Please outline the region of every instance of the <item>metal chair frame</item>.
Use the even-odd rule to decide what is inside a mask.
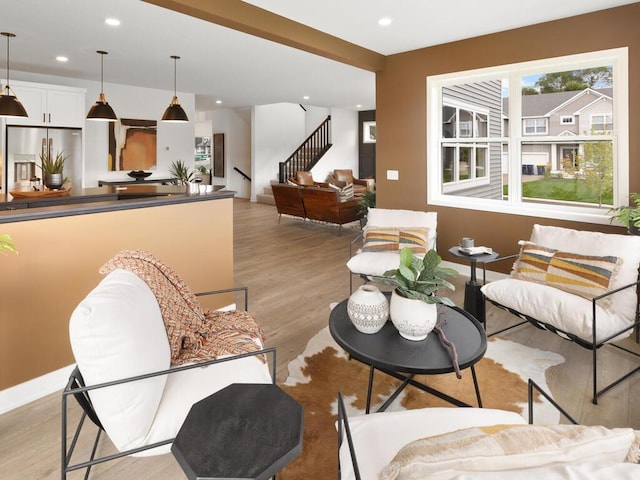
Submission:
[[[636,329],[634,341],[639,342],[640,328],[640,279],[636,281],[604,293],[592,299],[592,337],[587,340],[549,324],[517,311],[485,297],[490,302],[496,306],[522,319],[522,321],[486,335],[490,337],[502,333],[524,324],[529,323],[540,329],[549,331],[556,334],[562,338],[574,342],[583,348],[591,350],[592,354],[593,394],[592,403],[597,406],[599,397],[634,374],[640,371],[640,365],[598,390],[597,370],[597,353],[600,348],[606,345],[628,353],[640,360],[640,354],[609,341],[630,330]],[[632,287],[636,287],[636,310],[634,323],[619,331],[601,340],[597,340],[596,336],[597,328],[597,302],[614,294]],[[516,257],[516,255],[501,257],[494,261],[499,261]]]
[[[101,436],[104,429],[93,407],[90,396],[90,391],[175,373],[220,363],[224,363],[243,358],[262,355],[271,356],[271,374],[272,384],[276,379],[276,350],[273,346],[253,352],[176,367],[94,385],[86,386],[78,366],[74,368],[62,393],[61,450],[61,479],[66,480],[68,473],[77,470],[86,469],[84,479],[87,480],[94,465],[106,462],[174,442],[173,438],[136,448],[97,458],[95,457]],[[88,461],[72,464],[72,457],[87,416],[98,429],[93,445],[90,457]],[[70,443],[68,445],[68,396],[73,396],[79,404],[83,411]],[[243,291],[245,311],[248,307],[248,287],[238,287],[234,288],[197,293],[196,296],[202,296]]]

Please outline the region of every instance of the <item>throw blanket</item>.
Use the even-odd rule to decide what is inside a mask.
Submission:
[[[180,277],[169,267],[149,253],[141,250],[126,250],[119,253],[100,268],[99,272],[105,275],[118,268],[130,270],[146,282],[157,299],[165,326],[171,350],[171,365],[177,365],[214,359],[224,355],[241,354],[261,349],[255,341],[264,342],[264,334],[253,318],[247,312],[233,311],[216,311],[204,310],[195,296]]]

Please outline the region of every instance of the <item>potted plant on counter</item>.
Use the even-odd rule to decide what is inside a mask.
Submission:
[[[425,339],[435,326],[437,319],[437,304],[454,305],[453,301],[449,298],[436,295],[438,290],[445,289],[455,290],[455,286],[446,279],[457,276],[457,271],[451,268],[440,267],[441,258],[434,249],[427,251],[423,258],[417,257],[410,248],[406,247],[400,251],[400,263],[398,269],[386,271],[383,277],[375,277],[375,281],[395,287],[391,297],[390,306],[390,318],[402,337],[416,341]]]
[[[68,156],[64,156],[63,152],[59,151],[55,156],[49,151],[40,153],[39,157],[42,163],[38,166],[41,168],[43,176],[43,184],[51,190],[55,190],[59,189],[64,185],[65,181],[63,174],[64,164]]]
[[[180,185],[188,185],[193,180],[194,172],[180,159],[171,163],[169,172],[172,177],[176,178]]]
[[[640,193],[633,193],[630,195],[631,205],[609,209],[609,213],[611,217],[610,221],[616,220],[626,226],[627,226],[629,234],[636,235],[640,235]]]

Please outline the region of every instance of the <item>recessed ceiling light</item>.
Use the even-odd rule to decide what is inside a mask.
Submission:
[[[356,107],[356,108],[360,108],[363,106],[361,104],[357,104]]]
[[[107,18],[105,21],[106,24],[110,26],[119,26],[121,21],[115,18]]]
[[[68,61],[68,57],[60,55],[58,56],[56,56],[56,60],[60,62],[66,62]]]
[[[378,24],[381,26],[387,26],[391,24],[392,23],[392,19],[384,17],[384,18],[379,19]]]
[[[218,104],[222,104],[222,100],[216,100],[216,102],[214,103]]]
[[[303,95],[303,99],[305,100],[308,100],[310,97],[305,95],[304,97]]]

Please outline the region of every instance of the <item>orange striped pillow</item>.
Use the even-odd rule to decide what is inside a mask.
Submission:
[[[399,231],[397,227],[382,227],[366,226],[364,234],[364,244],[362,248],[362,252],[379,252],[398,251],[399,243]]]
[[[420,253],[425,254],[427,250],[427,238],[429,229],[424,227],[402,227],[399,231],[399,250],[405,247],[409,248],[415,253]]]

